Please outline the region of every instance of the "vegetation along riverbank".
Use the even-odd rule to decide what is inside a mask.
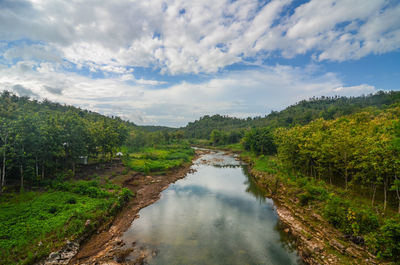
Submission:
[[[1,190],[0,201],[0,264],[32,264],[36,262],[52,264],[65,264],[82,249],[81,253],[90,248],[90,253],[95,253],[103,245],[97,245],[97,249],[85,241],[95,232],[114,231],[110,227],[125,227],[130,224],[135,214],[116,226],[121,220],[118,216],[128,216],[125,209],[139,209],[155,200],[161,190],[167,185],[184,175],[194,156],[194,151],[181,138],[179,133],[169,133],[167,138],[158,132],[147,132],[133,124],[114,117],[109,117],[70,106],[65,106],[47,101],[40,102],[3,92],[0,99],[1,125]],[[95,242],[105,243],[106,236]],[[82,254],[80,258],[88,254]]]
[[[211,145],[215,147],[241,152],[241,157],[250,164],[250,171],[260,185],[269,190],[269,195],[277,202],[277,208],[284,230],[295,238],[300,254],[307,263],[314,264],[377,264],[398,262],[400,256],[399,169],[400,110],[397,102],[394,98],[388,104],[358,109],[347,115],[336,114],[329,119],[321,117],[306,122],[300,118],[304,113],[294,111],[298,116],[293,116],[292,121],[297,119],[301,121],[287,126],[274,125],[243,130],[212,130],[209,139],[202,139],[195,141],[202,146]],[[288,109],[263,119],[268,123],[272,119],[279,122]],[[308,107],[322,106],[326,100],[311,100]],[[290,108],[297,110],[308,103],[304,102]],[[240,140],[231,141],[233,135],[241,135]],[[370,96],[366,101],[370,100],[375,96]]]
[[[41,102],[3,92],[0,99],[1,123],[1,162],[0,228],[1,248],[0,259],[2,264],[31,264],[37,262],[52,264],[107,262],[111,261],[123,263],[128,251],[120,239],[121,233],[126,230],[142,208],[158,200],[160,192],[173,182],[185,176],[195,155],[192,145],[235,151],[250,165],[250,171],[259,185],[267,189],[276,203],[283,231],[292,235],[305,262],[312,264],[373,264],[396,263],[400,258],[400,159],[400,92],[381,93],[357,98],[315,98],[295,104],[280,112],[274,112],[265,117],[242,119],[219,116],[206,116],[181,128],[141,127],[114,117],[107,117],[96,113],[45,101]],[[139,252],[137,263],[142,258]]]

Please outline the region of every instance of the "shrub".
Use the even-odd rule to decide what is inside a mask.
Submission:
[[[332,194],[329,197],[323,213],[325,217],[331,224],[337,228],[342,229],[344,229],[347,224],[347,211],[349,207],[349,203]]]
[[[305,205],[306,205],[311,201],[315,200],[324,201],[327,199],[328,195],[326,190],[324,187],[315,185],[312,181],[308,181],[310,182],[304,185],[303,185],[305,192],[300,194],[299,196],[300,204],[304,206]],[[302,181],[304,181],[305,177]]]
[[[101,198],[108,197],[109,193],[105,191],[98,187],[100,182],[93,180],[90,181],[79,181],[73,184],[74,188],[73,187],[72,192],[82,195],[86,195],[93,198]]]
[[[379,226],[378,218],[375,213],[374,213],[369,209],[361,209],[363,210],[358,210],[356,213],[356,220],[360,227],[360,234],[365,234],[371,232],[376,231]]]
[[[54,214],[58,211],[58,209],[56,205],[50,205],[48,211],[49,213]]]
[[[70,197],[69,200],[68,198],[66,202],[69,204],[76,204],[77,201],[76,200],[74,197]]]
[[[344,232],[350,235],[360,235],[367,234],[376,230],[379,226],[378,217],[369,209],[359,209],[354,207],[350,207],[350,203],[348,201],[340,199],[339,197],[334,195],[330,195],[324,210],[324,215],[330,223]]]
[[[380,229],[380,237],[378,237],[379,246],[378,257],[388,258],[399,261],[400,257],[400,219],[398,218],[396,219],[390,219],[386,220],[384,224]]]
[[[313,195],[312,195],[308,192],[304,192],[306,193],[301,193],[299,196],[299,200],[301,205],[303,206],[307,205],[310,201],[314,199]]]

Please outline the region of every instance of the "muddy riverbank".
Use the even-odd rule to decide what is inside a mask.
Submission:
[[[134,219],[138,217],[138,214],[141,209],[157,201],[160,197],[160,193],[168,187],[172,183],[184,177],[190,171],[191,163],[182,167],[172,171],[164,175],[154,176],[145,175],[137,173],[131,173],[122,177],[118,175],[118,180],[125,187],[129,188],[135,195],[118,215],[114,219],[111,223],[104,224],[98,231],[82,244],[77,253],[68,264],[119,264],[118,261],[122,261],[126,253],[121,250],[121,241],[120,237],[123,232],[126,231]],[[207,151],[197,150],[195,158]]]

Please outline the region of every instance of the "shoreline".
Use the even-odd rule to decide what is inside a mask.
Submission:
[[[264,172],[253,169],[251,160],[244,157],[238,157],[248,165],[250,175],[258,186],[266,190],[266,197],[271,198],[274,202],[282,231],[293,240],[293,245],[302,261],[307,264],[380,264],[375,257],[362,247],[346,239],[344,234],[334,228],[310,207],[306,208],[298,205],[298,199],[294,197],[290,198],[285,192],[286,188],[283,183],[279,182],[277,177]],[[147,255],[133,246],[126,246],[121,237],[135,219],[139,217],[139,211],[159,200],[163,190],[167,189],[169,185],[185,177],[196,159],[208,150],[198,149],[191,163],[160,176],[148,176],[136,173],[127,177],[123,182],[123,186],[129,188],[135,195],[110,222],[104,224],[94,233],[88,236],[79,247],[69,242],[66,247],[72,244],[76,251],[72,258],[66,263],[40,263],[44,264],[141,264]],[[137,253],[137,257],[135,261],[127,263],[124,258],[133,251]],[[239,153],[229,150],[217,149],[232,155]],[[263,183],[259,182],[263,178]],[[346,263],[342,258],[345,257]],[[208,148],[212,150],[217,148]]]
[[[255,170],[252,166],[251,161],[242,158],[248,165],[250,174],[258,185],[267,190],[267,197],[272,199],[276,207],[277,214],[284,233],[288,234],[294,240],[294,245],[299,255],[305,263],[313,265],[322,264],[332,265],[337,264],[382,264],[382,262],[378,262],[375,256],[368,252],[364,247],[347,240],[344,234],[332,226],[310,207],[306,208],[298,205],[298,198],[287,197],[286,188],[283,183],[279,182],[277,177],[268,173]],[[263,184],[259,183],[261,178],[263,179]]]
[[[74,257],[70,260],[68,264],[93,264],[97,263],[102,264],[127,264],[123,261],[131,249],[125,247],[121,239],[122,234],[128,229],[133,221],[139,217],[139,211],[143,208],[148,206],[159,200],[162,191],[166,189],[172,184],[178,180],[184,178],[189,172],[194,160],[198,158],[204,151],[197,151],[191,162],[164,175],[154,175],[154,176],[139,174],[137,173],[126,177],[123,182],[123,186],[130,189],[135,195],[123,208],[110,223],[104,225],[93,234],[82,244]],[[140,264],[140,257],[138,257],[138,261]]]

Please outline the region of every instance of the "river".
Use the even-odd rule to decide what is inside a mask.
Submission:
[[[218,151],[214,151],[199,158],[192,165],[193,172],[189,173],[185,178],[178,181],[162,192],[160,200],[140,211],[140,217],[134,220],[128,230],[124,233],[122,238],[126,246],[134,246],[135,250],[127,257],[127,261],[135,259],[135,255],[146,253],[145,263],[152,264],[277,264],[302,264],[293,248],[279,228],[279,221],[273,201],[265,197],[265,193],[253,181],[246,172],[246,167],[232,156]]]

